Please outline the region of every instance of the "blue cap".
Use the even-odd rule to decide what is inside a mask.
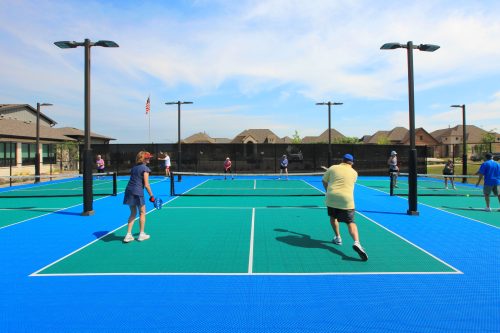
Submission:
[[[352,155],[350,154],[345,154],[343,157],[344,160],[353,161],[354,159]]]

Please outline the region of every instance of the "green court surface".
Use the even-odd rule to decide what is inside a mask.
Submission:
[[[351,274],[418,273],[460,273],[452,267],[396,235],[360,214],[356,215],[361,237],[365,234],[370,235],[363,244],[369,255],[369,262],[362,262],[353,247],[345,225],[341,225],[344,243],[340,246],[331,243],[332,234],[322,197],[180,197],[168,203],[160,210],[153,210],[147,217],[147,232],[151,234],[151,239],[144,242],[121,243],[126,231],[124,226],[38,271],[33,275],[128,274]]]
[[[456,190],[451,189],[445,189],[442,181],[434,180],[432,182],[419,180],[417,192],[418,196],[418,203],[427,205],[483,223],[500,228],[500,218],[499,203],[495,195],[491,195],[491,202],[492,212],[487,212],[484,210],[485,202],[483,195],[482,186],[476,187],[472,184],[464,184],[456,182]],[[373,177],[362,177],[357,183],[368,187],[382,191],[388,194],[390,193],[389,184],[389,178]],[[394,194],[407,199],[408,193],[408,184],[400,181],[399,188],[395,189]]]

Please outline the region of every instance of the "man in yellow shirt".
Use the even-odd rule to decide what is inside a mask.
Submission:
[[[326,192],[326,204],[331,225],[335,235],[333,243],[338,245],[342,245],[342,240],[340,234],[339,222],[347,223],[349,232],[354,241],[353,248],[359,255],[363,261],[367,261],[368,257],[365,251],[359,241],[359,236],[357,227],[354,220],[355,209],[354,198],[354,185],[357,179],[358,173],[352,168],[354,157],[350,154],[343,155],[343,162],[337,165],[331,166],[325,173],[322,179],[322,182]]]

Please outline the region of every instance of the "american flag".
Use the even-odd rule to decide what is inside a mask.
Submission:
[[[146,113],[147,115],[150,111],[150,97],[148,97],[146,104]]]

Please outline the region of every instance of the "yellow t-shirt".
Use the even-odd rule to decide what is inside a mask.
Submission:
[[[345,163],[339,163],[341,164],[331,166],[325,173],[322,179],[328,183],[326,194],[326,205],[329,207],[341,209],[355,209],[354,198],[354,185],[357,179],[358,174],[352,167],[352,165]]]

